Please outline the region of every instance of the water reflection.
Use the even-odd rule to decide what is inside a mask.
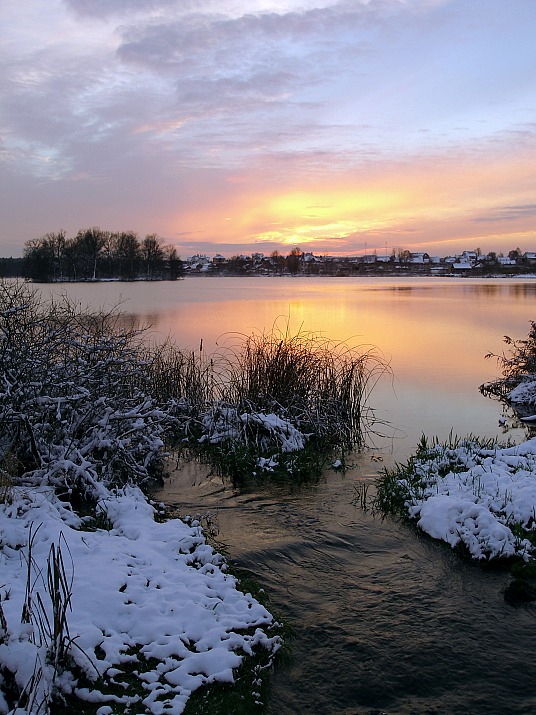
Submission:
[[[475,433],[491,436],[502,434],[498,424],[500,406],[478,394],[478,386],[497,376],[497,365],[483,357],[489,352],[502,353],[504,335],[522,338],[527,335],[530,321],[535,317],[536,281],[445,279],[388,279],[288,278],[190,278],[172,283],[138,283],[72,284],[40,287],[45,292],[65,292],[79,303],[96,306],[120,304],[129,315],[136,316],[142,325],[152,324],[154,339],[163,340],[170,335],[181,349],[197,351],[202,339],[205,353],[210,353],[223,344],[231,333],[249,334],[254,331],[270,331],[275,324],[294,332],[300,329],[320,333],[336,341],[348,341],[351,345],[377,346],[391,365],[395,380],[383,379],[374,392],[372,401],[380,420],[393,424],[397,438],[383,446],[403,457],[413,451],[422,431],[445,439],[451,430],[458,434]]]
[[[160,498],[177,502],[182,515],[210,510],[218,520],[221,538],[237,564],[252,571],[270,593],[275,607],[294,625],[293,662],[274,679],[270,712],[279,715],[364,715],[380,711],[395,715],[527,715],[536,712],[536,661],[533,657],[534,606],[512,609],[502,598],[510,577],[502,571],[487,571],[465,562],[444,545],[420,537],[412,528],[354,506],[356,480],[370,482],[379,467],[369,453],[355,455],[353,467],[345,475],[329,470],[316,485],[280,487],[260,486],[241,493],[191,465],[170,477]],[[478,394],[477,386],[496,375],[496,366],[484,360],[486,352],[501,352],[503,334],[524,338],[534,314],[535,283],[529,282],[447,280],[385,281],[374,279],[254,279],[190,279],[173,284],[77,285],[63,287],[76,301],[91,305],[116,304],[119,293],[127,293],[125,307],[142,322],[153,322],[161,338],[170,333],[180,347],[196,349],[202,337],[208,350],[214,349],[225,333],[270,329],[279,315],[289,319],[292,327],[321,332],[332,339],[374,344],[391,357],[395,381],[384,381],[373,394],[373,407],[396,431],[394,438],[381,440],[378,449],[386,465],[412,453],[421,432],[446,438],[449,432],[500,435],[498,405]]]

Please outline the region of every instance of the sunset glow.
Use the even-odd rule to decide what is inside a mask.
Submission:
[[[500,0],[382,0],[320,0],[246,3],[235,0],[204,0],[193,9],[178,0],[90,2],[86,0],[50,0],[45,11],[39,0],[23,0],[7,8],[2,33],[2,204],[1,255],[21,255],[25,241],[62,228],[70,235],[87,226],[158,234],[185,256],[198,252],[213,254],[285,251],[294,246],[317,253],[347,255],[399,247],[442,255],[479,247],[484,251],[536,250],[534,187],[536,183],[536,88],[529,68],[536,65],[533,31],[536,21],[534,0],[518,0],[514,5]]]

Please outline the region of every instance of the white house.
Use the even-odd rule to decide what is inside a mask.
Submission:
[[[430,259],[429,255],[428,253],[420,252],[412,252],[411,255],[411,262],[417,264],[422,264],[429,263]]]
[[[476,252],[474,251],[468,251],[466,250],[462,252],[461,256],[459,256],[459,262],[466,262],[472,264],[476,262],[478,257]]]
[[[463,271],[468,270],[472,270],[473,266],[473,264],[467,261],[459,261],[452,264],[452,269],[455,270],[459,270]]]

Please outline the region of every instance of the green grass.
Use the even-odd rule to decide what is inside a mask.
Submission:
[[[465,447],[475,454],[482,450],[490,450],[510,446],[510,442],[499,444],[496,438],[483,438],[471,434],[462,438],[451,433],[446,441],[442,442],[437,438],[429,439],[423,434],[417,446],[416,452],[404,463],[395,465],[394,469],[384,469],[376,482],[377,493],[375,506],[385,513],[394,513],[407,518],[406,502],[411,495],[418,495],[422,490],[426,474],[426,470],[441,477],[449,473],[458,473],[467,470],[466,463],[460,457],[457,451],[460,447]],[[438,464],[438,455],[441,459]]]

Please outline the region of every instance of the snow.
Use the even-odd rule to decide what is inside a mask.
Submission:
[[[270,613],[253,597],[238,590],[236,579],[226,572],[225,560],[206,543],[200,526],[175,519],[162,522],[155,521],[155,510],[136,486],[108,492],[99,505],[102,517],[106,517],[109,529],[84,530],[84,521],[60,501],[51,487],[24,488],[12,486],[9,497],[0,507],[0,595],[7,633],[0,627],[0,667],[14,673],[19,688],[26,688],[36,670],[42,676],[35,693],[35,712],[55,687],[89,701],[107,703],[118,700],[94,685],[80,684],[70,671],[55,672],[46,655],[51,646],[50,638],[38,628],[37,593],[52,623],[52,610],[47,579],[47,563],[52,545],[61,551],[68,583],[72,580],[71,608],[67,613],[69,635],[75,644],[69,654],[93,684],[99,675],[117,676],[138,650],[145,659],[138,662],[138,676],[145,692],[143,697],[124,695],[121,700],[136,705],[135,712],[181,714],[190,694],[203,684],[215,681],[233,682],[233,670],[239,666],[244,653],[251,654],[256,647],[264,647],[273,655],[280,646],[280,637],[268,635],[274,622]],[[24,604],[27,599],[28,549],[31,540],[32,622],[20,622]],[[8,713],[8,706],[0,685],[0,712]],[[111,712],[107,705],[102,705],[101,715]]]
[[[455,447],[433,446],[424,456],[416,458],[414,464],[416,479],[399,479],[399,484],[407,495],[405,505],[410,517],[417,520],[417,525],[432,537],[444,541],[452,546],[463,545],[474,559],[520,556],[527,560],[535,557],[534,547],[528,537],[536,527],[536,437],[515,447],[489,449],[483,448],[475,441],[465,440]]]
[[[536,380],[533,379],[534,376],[527,375],[508,395],[508,399],[514,406],[521,405],[534,406],[536,403]]]
[[[254,411],[241,413],[235,408],[217,405],[206,412],[202,420],[204,434],[200,441],[207,439],[214,444],[230,439],[234,441],[247,440],[248,430],[254,432],[257,446],[267,449],[275,445],[281,451],[287,453],[304,449],[307,436],[295,427],[292,422],[272,413],[268,414]]]

